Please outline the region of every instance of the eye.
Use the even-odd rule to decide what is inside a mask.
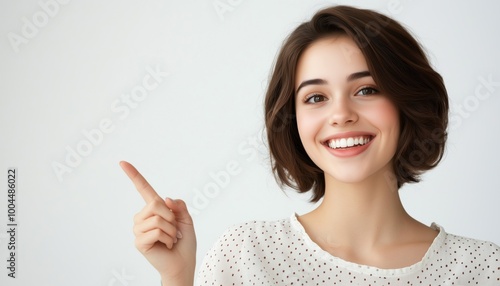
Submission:
[[[380,92],[377,89],[369,87],[364,87],[358,91],[356,95],[366,96],[368,95],[377,94]]]
[[[324,101],[326,100],[326,97],[320,94],[313,94],[306,98],[305,103],[312,104]]]

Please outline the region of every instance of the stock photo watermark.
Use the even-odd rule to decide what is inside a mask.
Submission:
[[[48,0],[46,1],[42,0],[38,2],[40,9],[33,13],[33,14],[30,18],[24,17],[21,18],[22,27],[20,28],[20,32],[10,32],[6,35],[13,50],[17,53],[20,51],[20,45],[26,45],[40,33],[40,30],[47,26],[51,20],[58,15],[62,7],[70,2],[69,0]]]
[[[494,94],[500,86],[500,81],[495,81],[492,74],[485,77],[481,75],[477,77],[478,82],[474,89],[474,94],[466,96],[460,104],[453,105],[449,115],[449,124],[448,129],[451,131],[457,130],[474,112],[476,112],[485,101],[493,97]],[[441,130],[435,129],[431,134],[430,138],[424,138],[414,141],[417,148],[412,151],[407,158],[401,158],[401,160],[405,165],[418,166],[422,164],[425,157],[435,152],[444,139],[442,134],[446,134]],[[392,187],[397,185],[397,179],[395,174],[391,172],[385,172],[385,179],[388,185]]]
[[[243,1],[244,0],[216,0],[212,3],[216,13],[221,21],[225,20],[225,14],[233,12]]]
[[[258,158],[259,154],[267,154],[267,149],[261,136],[263,130],[262,129],[253,135],[246,138],[238,144],[237,149],[238,158],[230,160],[225,164],[225,168],[216,172],[209,172],[208,176],[210,179],[200,188],[194,188],[193,191],[194,196],[187,205],[190,213],[194,216],[198,215],[210,205],[211,200],[216,199],[221,193],[225,189],[230,185],[232,178],[240,174],[244,171],[244,166],[245,162],[251,162]]]
[[[211,3],[215,12],[221,21],[225,21],[225,15],[234,12],[234,10],[244,2],[244,0],[216,0]],[[402,12],[403,8],[402,4],[400,0],[391,0],[387,2],[386,8],[383,12],[391,16],[396,15]],[[379,25],[374,25],[374,23],[367,23],[367,28],[373,29],[375,31],[381,28]]]
[[[16,278],[17,272],[17,268],[18,260],[17,262],[18,242],[18,229],[17,214],[18,216],[17,207],[17,193],[18,177],[18,173],[16,168],[9,168],[7,171],[7,215],[6,213],[7,221],[6,227],[7,229],[6,233],[7,257],[7,268],[8,272],[7,276],[11,278]]]
[[[103,117],[94,128],[80,130],[83,138],[74,145],[65,145],[64,161],[53,161],[51,165],[54,172],[59,182],[63,181],[65,175],[70,173],[81,164],[85,157],[88,157],[103,141],[105,137],[112,133],[115,129],[115,120],[109,117]],[[111,104],[110,108],[111,112],[117,116],[119,121],[123,121],[130,115],[131,111],[139,107],[142,102],[168,77],[169,73],[161,70],[159,64],[155,67],[149,66],[146,67],[146,73],[139,84],[133,87],[130,92],[121,94],[118,99],[114,100]]]
[[[489,73],[488,77],[478,76],[478,83],[474,90],[474,94],[468,96],[459,104],[455,104],[452,109],[450,116],[450,130],[456,129],[460,127],[465,119],[469,118],[473,112],[477,111],[482,102],[483,102],[490,98],[500,86],[500,81],[493,81],[493,75]]]
[[[126,272],[124,268],[122,268],[120,273],[114,269],[112,271],[112,275],[113,277],[109,280],[107,285],[110,286],[128,286],[130,281],[134,281],[135,277],[128,274]]]

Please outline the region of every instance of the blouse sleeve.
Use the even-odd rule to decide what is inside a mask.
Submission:
[[[255,222],[249,222],[229,228],[222,234],[212,248],[207,253],[198,272],[197,281],[197,285],[219,285],[223,286],[234,285],[246,285],[250,280],[257,283],[253,285],[269,285],[274,284],[269,274],[266,269],[262,264],[262,255],[268,253],[259,248],[258,237],[260,236],[255,233],[256,227]]]
[[[235,243],[234,237],[238,236],[237,230],[233,227],[226,230],[212,247],[206,254],[203,260],[197,279],[197,285],[243,285],[243,280],[238,275],[234,275],[235,270],[239,273],[239,257],[241,252],[240,250],[241,244]]]

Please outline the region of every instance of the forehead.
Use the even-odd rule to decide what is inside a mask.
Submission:
[[[349,37],[345,35],[337,35],[321,39],[314,42],[303,52],[299,59],[296,71],[296,86],[302,81],[313,78],[333,79],[336,78],[345,78],[351,73],[368,70],[366,61],[361,51],[353,40]]]

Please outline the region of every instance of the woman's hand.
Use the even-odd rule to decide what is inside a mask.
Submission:
[[[193,285],[196,259],[196,240],[193,223],[192,219],[187,209],[186,205],[182,200],[162,199],[149,184],[143,176],[128,162],[122,161],[119,164],[131,180],[147,204],[134,218],[134,233],[136,237],[135,242],[136,247],[158,271],[162,277],[163,285]]]

